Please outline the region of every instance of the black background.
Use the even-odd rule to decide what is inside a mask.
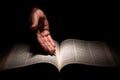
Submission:
[[[75,79],[82,80],[80,79],[85,80],[90,80],[90,79],[94,80],[98,79],[99,80],[103,79],[118,80],[120,79],[119,75],[120,71],[120,68],[108,67],[93,66],[80,64],[71,64],[66,66],[62,68],[60,72],[58,70],[56,67],[48,63],[41,63],[39,64],[35,64],[28,66],[18,68],[3,70],[5,71],[1,71],[0,75],[0,79],[2,80],[13,79],[11,80],[22,79],[30,79],[34,80],[36,79],[49,80],[47,79],[54,80],[77,80]]]
[[[1,11],[0,16],[1,22],[0,20],[1,25],[0,32],[0,40],[1,50],[5,49],[5,48],[14,43],[18,42],[31,43],[31,35],[29,19],[31,11],[33,7],[38,7],[43,10],[47,17],[49,21],[50,29],[51,34],[54,40],[58,41],[59,43],[65,39],[71,38],[75,38],[83,40],[98,40],[105,41],[112,44],[119,45],[119,32],[120,34],[119,25],[119,17],[118,13],[119,8],[117,4],[117,1],[116,3],[112,2],[90,2],[66,1],[67,2],[60,0],[62,1],[38,0],[32,0],[26,1],[20,0],[18,1],[13,1],[15,2],[9,1],[5,1],[0,3],[1,5]]]

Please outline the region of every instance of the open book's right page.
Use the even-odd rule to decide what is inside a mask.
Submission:
[[[65,40],[61,43],[60,48],[60,53],[61,63],[61,67],[65,66],[65,65],[73,63],[77,63],[89,65],[102,66],[115,66],[115,63],[110,51],[109,48],[105,42],[97,41],[89,41],[74,39],[68,39],[66,40]]]

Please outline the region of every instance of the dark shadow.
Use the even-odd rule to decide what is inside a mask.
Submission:
[[[34,42],[34,44],[30,46],[30,52],[34,54],[33,55],[39,54],[44,55],[49,55],[49,53],[44,51],[42,47],[36,42],[35,44]]]
[[[120,68],[118,67],[106,67],[94,66],[79,64],[72,64],[68,65],[62,68],[60,76],[62,80],[117,80],[115,79],[119,80],[120,78],[119,76],[120,72]]]
[[[31,36],[30,39],[31,39],[29,43],[30,45],[30,52],[34,54],[33,55],[39,54],[44,55],[48,55],[49,53],[44,51],[42,47],[41,46],[37,41],[36,31],[32,31],[34,32],[31,32]]]
[[[0,72],[0,80],[5,80],[9,79],[10,80],[14,80],[15,79],[16,80],[21,79],[22,80],[26,79],[27,80],[31,79],[36,80],[49,80],[47,79],[52,80],[58,80],[58,71],[56,67],[50,64],[46,63],[42,63],[40,64],[36,64],[24,67],[10,69],[4,70]]]

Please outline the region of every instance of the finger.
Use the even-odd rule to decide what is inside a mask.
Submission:
[[[43,38],[40,33],[37,33],[37,39],[39,43],[45,51],[48,51],[48,49],[45,43]]]
[[[38,40],[38,41],[42,48],[46,51],[48,51],[48,50],[43,41],[40,37]]]
[[[38,37],[42,40],[41,43],[42,47],[43,46],[45,50],[49,52],[50,54],[54,53],[54,49],[51,48],[49,42],[48,44],[47,38],[44,37],[46,36],[42,36],[38,30],[39,34],[40,37]]]
[[[49,35],[47,36],[49,41],[54,48],[55,46],[55,44],[51,36]]]
[[[49,52],[53,54],[55,51],[55,49],[49,41],[47,37],[45,35],[44,39],[48,49],[49,49]]]
[[[49,52],[50,51],[52,50],[51,44],[48,42],[46,37],[44,37],[44,43],[47,47]]]

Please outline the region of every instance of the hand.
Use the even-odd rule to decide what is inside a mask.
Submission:
[[[37,8],[34,8],[32,11],[32,13],[30,19],[32,23],[31,28],[32,30],[36,30],[37,38],[37,40],[38,42],[45,51],[50,53],[50,55],[53,55],[55,51],[55,44],[50,34],[49,29],[49,24],[46,16],[43,12],[43,11]]]

